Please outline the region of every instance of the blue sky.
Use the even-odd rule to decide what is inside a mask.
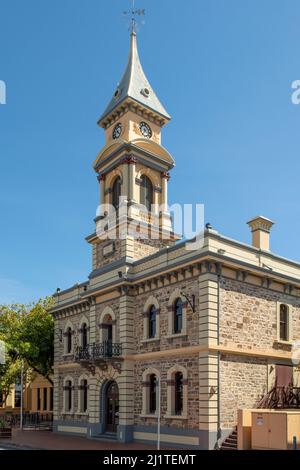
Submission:
[[[300,2],[296,0],[190,0],[183,2],[177,0],[137,0],[137,7],[146,7],[146,24],[140,28],[138,40],[142,63],[150,82],[173,119],[164,131],[163,142],[177,161],[170,183],[170,202],[204,203],[207,221],[223,234],[248,243],[251,237],[245,221],[261,213],[277,222],[272,231],[272,252],[300,261],[298,240],[300,233],[299,202],[299,137],[300,107],[291,103],[291,83],[300,77],[299,40]],[[93,231],[99,188],[91,164],[104,142],[104,132],[96,126],[96,122],[109,100],[124,70],[129,49],[129,35],[122,11],[130,7],[130,0],[0,0],[0,78],[7,84],[7,104],[0,106],[0,202],[1,220],[0,243],[0,302],[26,302],[51,293],[58,287],[65,288],[85,279],[91,270],[91,250],[84,238]]]

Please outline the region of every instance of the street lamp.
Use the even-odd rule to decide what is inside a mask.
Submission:
[[[159,452],[160,448],[161,432],[161,383],[159,378],[157,379],[158,395],[158,411],[157,430],[157,449]]]
[[[24,366],[24,361],[22,358],[21,363],[21,376],[20,385],[21,389],[20,412],[20,430],[23,431],[23,384]]]

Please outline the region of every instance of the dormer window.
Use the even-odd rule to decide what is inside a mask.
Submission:
[[[147,98],[150,96],[150,90],[148,88],[144,88],[141,90],[141,94]]]
[[[120,96],[121,92],[120,88],[117,88],[114,94],[114,99],[116,99]]]

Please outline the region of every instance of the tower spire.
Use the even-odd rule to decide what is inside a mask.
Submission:
[[[116,114],[119,108],[126,107],[126,104],[133,102],[145,108],[154,115],[156,115],[163,125],[171,119],[169,115],[159,100],[151,86],[143,70],[138,53],[136,33],[133,22],[132,27],[130,45],[130,50],[127,65],[125,71],[121,80],[118,84],[113,96],[110,102],[98,122],[101,127],[105,127],[111,120],[111,116]],[[136,21],[133,16],[134,22]]]

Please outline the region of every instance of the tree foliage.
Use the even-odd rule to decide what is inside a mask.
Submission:
[[[6,348],[6,359],[5,364],[0,365],[0,388],[5,400],[11,387],[20,376],[22,362],[26,375],[32,371],[43,376],[52,383],[51,376],[53,369],[54,335],[54,322],[53,317],[49,313],[52,303],[52,298],[47,298],[29,306],[23,305],[0,306],[0,340],[4,341]]]

